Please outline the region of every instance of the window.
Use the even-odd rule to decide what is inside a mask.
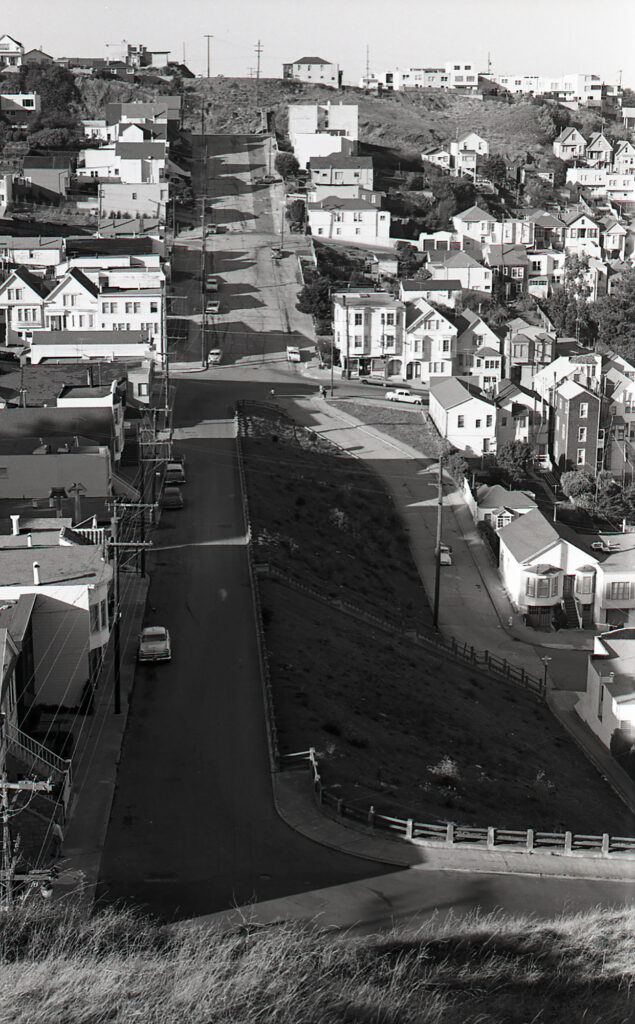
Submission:
[[[139,383],[137,386],[137,394],[140,396],[148,396],[149,392],[148,385],[147,383]]]
[[[631,596],[631,583],[628,581],[617,581],[610,584],[609,596],[610,600],[629,600]]]
[[[134,191],[131,195],[132,200],[137,200],[137,193],[135,192]]]
[[[577,452],[576,464],[579,466],[585,464],[585,449],[578,449]]]
[[[514,279],[523,279],[523,267],[511,267],[511,277]]]
[[[579,418],[583,419],[587,418],[588,414],[588,403],[581,403],[579,407]]]
[[[361,335],[356,335],[354,338],[354,348],[362,348],[363,346],[363,339]]]
[[[538,577],[536,583],[536,598],[546,598],[550,596],[551,588],[551,581],[549,577]]]
[[[457,421],[457,427],[460,428],[464,428],[465,423],[464,422],[464,417],[463,415],[459,415]]]
[[[386,316],[386,324],[389,325],[394,325],[395,321],[395,314],[393,313],[387,313]]]
[[[599,721],[602,721],[603,711],[603,706],[604,686],[600,680],[598,691],[598,701],[597,716]]]
[[[94,604],[90,606],[90,631],[93,632],[99,631],[100,627],[99,606],[98,604]]]
[[[363,314],[361,313],[355,313],[354,316],[354,325],[357,326],[361,326],[363,323]]]
[[[476,429],[480,428],[481,426],[481,419],[479,418],[480,419],[476,419],[475,424]]]
[[[157,301],[152,301],[150,304],[150,312],[153,313],[158,313],[159,311],[159,305]]]
[[[101,629],[108,629],[108,624],[107,603],[105,599],[101,601],[100,606]]]
[[[131,314],[133,311],[133,303],[131,302],[126,302],[125,305],[125,310],[126,314]]]
[[[443,339],[443,346],[442,351],[447,354],[450,350],[450,340],[448,339]]]
[[[501,424],[502,426],[506,426],[507,424],[507,416],[502,416],[501,419]]]
[[[587,427],[578,427],[578,442],[583,443],[587,441]]]
[[[488,415],[486,418],[486,425],[487,427],[491,427],[492,425],[492,415]]]

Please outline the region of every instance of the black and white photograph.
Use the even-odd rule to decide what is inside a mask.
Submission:
[[[635,1019],[635,12],[634,0],[318,0],[236,0],[232,5],[195,0],[2,0],[0,15],[0,1024],[631,1024]]]

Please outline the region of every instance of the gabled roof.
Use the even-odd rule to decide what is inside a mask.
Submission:
[[[476,350],[475,355],[488,358],[494,357],[501,358],[501,353],[497,350],[489,346],[484,346]]]
[[[613,149],[612,145],[606,138],[602,132],[597,132],[592,134],[587,145],[587,153],[590,149],[597,148],[612,151]]]
[[[490,486],[482,484],[477,491],[477,503],[480,508],[494,508],[503,507],[513,509],[536,509],[537,505],[534,499],[527,492],[515,490],[508,490],[499,484]]]
[[[431,318],[438,318],[445,322],[453,330],[455,325],[424,298],[419,298],[406,305],[406,326],[408,330],[420,322],[424,322]]]
[[[486,246],[485,251],[486,260],[490,265],[513,266],[525,266],[530,263],[525,250],[522,246],[512,245],[507,245],[493,244]]]
[[[561,218],[561,219],[565,226],[569,227],[581,218],[586,217],[594,222],[594,223],[599,224],[598,220],[585,210],[575,210],[564,213]]]
[[[56,287],[55,286],[48,297],[52,299],[68,284],[70,280],[74,280],[78,284],[94,298],[98,297],[100,293],[98,286],[93,283],[82,271],[77,268],[72,268],[62,279]]]
[[[556,229],[564,227],[562,221],[554,215],[544,210],[536,210],[525,215],[525,220],[544,228],[551,228]]]
[[[22,282],[36,293],[40,299],[44,299],[49,295],[50,287],[37,275],[32,273],[24,267],[20,267],[13,271],[7,280],[0,285],[0,289],[4,289],[8,285],[12,284],[16,279]]]
[[[598,400],[597,395],[585,388],[571,378],[567,378],[561,383],[556,388],[558,394],[569,401],[580,396],[586,396]]]
[[[575,135],[579,136],[584,141],[585,141],[584,137],[580,131],[576,128],[572,126],[568,126],[570,127],[565,128],[561,133],[554,141],[561,144],[567,141],[570,136]]]
[[[503,528],[499,532],[500,539],[518,562],[522,563],[534,558],[554,545],[560,538],[560,534],[537,508],[519,517]]]
[[[428,263],[431,265],[440,265],[451,268],[459,269],[476,268],[481,266],[478,261],[465,251],[443,250],[436,254],[429,253]]]
[[[455,215],[455,219],[459,220],[466,223],[479,222],[485,221],[491,223],[495,223],[496,219],[487,211],[474,204],[473,206],[466,210]]]
[[[23,48],[23,44],[19,41],[7,34],[3,34],[0,38],[0,41],[8,40],[14,43],[18,47]]]
[[[450,377],[432,385],[430,389],[430,395],[434,397],[444,409],[448,410],[465,403],[475,398],[495,408],[495,402],[484,395],[480,388],[468,381],[454,377]]]

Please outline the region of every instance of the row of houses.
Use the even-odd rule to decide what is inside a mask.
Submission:
[[[5,33],[0,38],[0,70],[5,72],[16,71],[25,66],[43,66],[56,63],[66,67],[77,73],[88,71],[108,70],[117,77],[120,70],[128,73],[120,77],[133,77],[135,71],[150,68],[165,69],[170,63],[169,58],[171,50],[152,49],[143,44],[131,44],[124,40],[118,44],[107,44],[107,55],[102,58],[87,58],[55,57],[39,48],[26,49],[23,43]]]

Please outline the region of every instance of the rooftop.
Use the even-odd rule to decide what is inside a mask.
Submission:
[[[454,377],[450,377],[430,386],[430,395],[434,397],[445,410],[449,409],[465,403],[474,397],[495,408],[495,402],[483,394],[480,388],[470,382]]]
[[[500,483],[492,486],[482,485],[477,489],[477,503],[480,508],[495,508],[504,507],[517,510],[538,508],[534,499],[528,492],[505,489]]]
[[[40,586],[55,585],[92,584],[109,581],[112,576],[112,568],[104,561],[101,547],[96,545],[89,546],[55,546],[47,548],[38,548],[35,559],[32,550],[27,548],[7,549],[0,550],[0,588],[5,587],[26,586],[33,590],[37,589],[34,583],[33,564],[36,560],[40,568]]]
[[[136,344],[148,346],[148,339],[143,330],[118,331],[100,330],[84,331],[80,330],[72,331],[37,330],[31,340],[31,345],[74,346],[78,351],[82,348],[93,346],[103,351],[107,351],[118,346]]]
[[[484,209],[474,204],[473,206],[458,214],[456,214],[456,219],[458,219],[465,223],[480,222],[485,221],[491,223],[495,223],[497,219]]]

